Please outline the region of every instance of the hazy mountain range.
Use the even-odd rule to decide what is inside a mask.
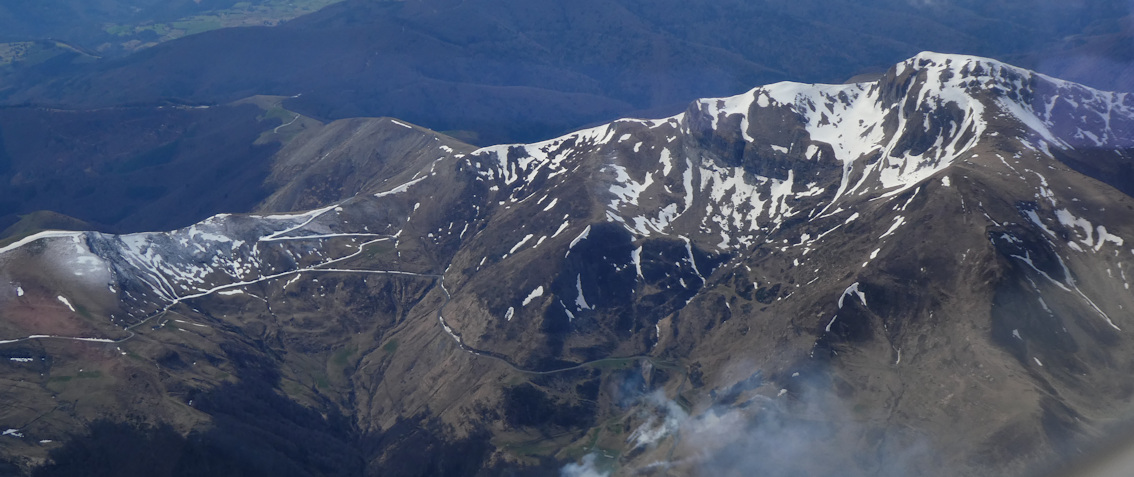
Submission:
[[[627,115],[664,116],[675,114],[696,98],[728,95],[780,80],[839,83],[853,76],[871,80],[894,63],[923,50],[962,52],[996,57],[1105,90],[1132,91],[1131,11],[1125,2],[770,2],[583,2],[567,8],[554,1],[375,1],[351,0],[272,28],[225,28],[164,43],[129,56],[100,58],[76,25],[160,21],[157,4],[37,2],[8,5],[0,26],[15,41],[66,41],[79,47],[44,46],[55,53],[0,71],[0,136],[0,229],[14,225],[20,216],[46,209],[82,220],[103,231],[133,232],[181,227],[220,212],[242,212],[272,191],[257,185],[279,147],[304,127],[348,117],[392,115],[479,145],[539,140]],[[211,181],[211,193],[187,207],[168,207],[194,191],[190,178],[219,174],[238,161],[241,174]],[[188,2],[181,6],[199,13],[234,7],[228,3]],[[36,217],[5,233],[8,237],[43,221]],[[261,137],[261,133],[286,125],[282,136]],[[277,95],[272,101],[256,100],[245,100],[253,95]],[[40,21],[46,14],[61,24]]]
[[[568,4],[550,0],[433,0],[399,1],[348,0],[275,28],[227,28],[165,43],[124,58],[93,62],[69,54],[5,79],[0,90],[4,104],[29,104],[84,108],[171,101],[195,104],[226,103],[256,94],[303,95],[286,103],[290,108],[321,120],[363,116],[392,116],[458,135],[481,145],[544,139],[576,128],[632,114],[674,114],[694,98],[727,95],[780,80],[837,83],[860,73],[876,73],[922,50],[953,51],[996,57],[1107,90],[1133,90],[1129,66],[1134,58],[1129,39],[1132,16],[1126,1],[1085,2],[1023,1],[982,2],[838,1],[585,1]],[[67,66],[68,56],[82,61]]]

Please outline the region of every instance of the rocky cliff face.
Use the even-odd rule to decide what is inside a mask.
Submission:
[[[1132,361],[1129,282],[1134,130],[1134,97],[1089,89],[983,58],[924,53],[894,66],[877,82],[842,85],[772,84],[729,98],[699,100],[678,116],[654,120],[622,120],[540,143],[472,149],[397,121],[365,127],[406,128],[394,147],[402,160],[377,165],[334,154],[333,141],[307,143],[327,155],[302,154],[271,177],[299,177],[271,197],[264,210],[319,207],[306,212],[218,216],[178,231],[117,236],[86,232],[40,234],[0,250],[7,292],[0,292],[0,366],[11,383],[3,398],[22,405],[0,413],[0,421],[21,435],[0,442],[15,467],[28,469],[52,452],[50,472],[61,474],[110,451],[90,444],[114,434],[137,446],[186,449],[145,460],[120,459],[168,473],[186,470],[188,454],[222,472],[272,473],[284,461],[294,475],[455,475],[508,473],[613,472],[618,474],[1013,475],[1050,461],[1123,416],[1134,388],[1127,371]]]

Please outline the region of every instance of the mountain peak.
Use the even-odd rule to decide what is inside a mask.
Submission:
[[[814,219],[854,209],[859,202],[898,196],[961,161],[981,160],[978,151],[1012,142],[1011,148],[1067,161],[1072,167],[1083,166],[1082,153],[1131,142],[1134,113],[1129,95],[1099,91],[1051,78],[986,58],[925,52],[896,65],[878,81],[839,85],[784,82],[758,87],[737,96],[695,100],[683,114],[657,120],[621,120],[536,144],[494,146],[473,152],[468,159],[483,179],[509,194],[506,202],[521,202],[537,190],[546,195],[548,188],[577,188],[580,175],[567,172],[586,170],[587,192],[604,205],[603,220],[617,222],[638,237],[660,233],[719,238],[719,248],[753,244],[788,221]],[[703,220],[690,220],[689,210],[705,210]]]

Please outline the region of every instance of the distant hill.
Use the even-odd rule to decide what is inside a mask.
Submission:
[[[165,41],[200,32],[227,27],[253,25],[273,25],[313,11],[340,0],[103,0],[99,1],[73,0],[44,0],[38,1],[12,0],[0,4],[0,43],[50,39],[72,43],[86,49],[114,56]]]
[[[0,229],[13,225],[20,215],[46,209],[86,221],[99,230],[133,231],[182,226],[219,212],[247,211],[270,192],[262,187],[279,143],[256,143],[265,131],[271,132],[282,120],[269,116],[260,108],[249,104],[200,108],[178,107],[125,107],[86,111],[64,111],[35,108],[0,108]]]
[[[1083,65],[1127,61],[1107,50],[1075,51],[1067,38],[1092,39],[1123,33],[1122,19],[1130,16],[1130,5],[1116,0],[1078,4],[1051,1],[947,2],[817,0],[754,2],[738,0],[580,0],[568,3],[551,0],[425,0],[400,2],[347,0],[275,28],[226,28],[165,43],[125,58],[65,69],[33,68],[0,84],[2,103],[87,107],[153,102],[171,98],[194,103],[221,103],[256,94],[303,95],[289,102],[289,107],[322,120],[361,116],[395,116],[441,131],[470,131],[480,144],[535,140],[624,115],[676,113],[693,98],[734,94],[753,85],[789,79],[811,82],[840,82],[857,73],[876,72],[923,49],[1002,57],[1022,65],[1108,89],[1129,90],[1131,80],[1120,67],[1098,74]]]
[[[180,228],[218,213],[250,212],[254,207],[267,212],[297,210],[351,197],[364,188],[377,186],[374,179],[396,177],[409,165],[436,158],[440,147],[471,152],[472,147],[441,134],[408,134],[399,122],[381,118],[357,118],[324,124],[280,107],[281,97],[256,96],[213,108],[177,106],[109,108],[85,111],[65,111],[36,108],[0,108],[0,245],[44,229],[89,229],[119,233]]]

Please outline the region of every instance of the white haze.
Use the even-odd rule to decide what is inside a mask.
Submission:
[[[773,397],[760,394],[743,403],[715,406],[692,416],[660,390],[641,396],[636,406],[646,418],[627,438],[623,454],[630,454],[637,449],[648,450],[677,443],[672,461],[634,462],[642,467],[622,467],[619,475],[633,475],[665,468],[673,475],[786,477],[799,475],[852,477],[857,476],[899,477],[922,474],[946,464],[935,460],[926,439],[911,432],[882,428],[880,423],[871,424],[855,419],[851,411],[825,398],[824,386],[801,386],[808,391]],[[589,454],[579,463],[571,463],[561,469],[560,477],[606,477],[611,473],[596,466],[596,454]],[[883,438],[867,455],[855,455],[845,449],[864,449],[862,438],[870,433]]]

